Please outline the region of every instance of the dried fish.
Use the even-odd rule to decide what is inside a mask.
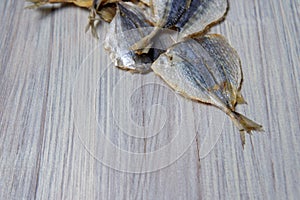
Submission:
[[[29,8],[33,8],[50,3],[72,3],[78,6],[88,8],[91,10],[89,17],[89,23],[87,27],[92,29],[92,34],[96,36],[95,21],[102,20],[111,23],[104,45],[105,49],[109,51],[111,57],[117,67],[135,72],[144,73],[148,72],[152,70],[164,80],[175,90],[190,99],[213,105],[220,109],[228,115],[236,126],[240,131],[241,140],[243,145],[245,144],[245,132],[250,133],[253,131],[263,131],[262,126],[235,111],[236,105],[246,103],[240,92],[243,77],[238,54],[236,52],[221,35],[213,34],[204,35],[205,29],[220,20],[225,15],[227,8],[227,0],[132,0],[125,3],[120,0],[27,0],[34,4]],[[179,42],[175,44],[169,40],[172,37],[170,33],[162,32],[166,29],[175,29]],[[164,38],[165,34],[169,36]]]
[[[104,48],[110,52],[110,57],[114,60],[115,66],[135,72],[145,73],[152,69],[150,67],[154,59],[154,53],[155,55],[157,50],[153,49],[147,54],[137,55],[134,51],[130,50],[130,46],[131,46],[138,41],[150,33],[154,29],[151,25],[147,23],[147,20],[139,8],[131,3],[127,3],[119,2],[118,7],[117,13],[110,25],[106,39],[105,38]]]
[[[93,7],[99,9],[104,5],[111,4],[121,1],[122,0],[25,0],[33,3],[32,8],[34,8],[47,4],[64,3],[71,3],[75,4],[75,5],[80,7],[89,8]]]
[[[116,8],[115,3],[116,3],[122,0],[26,0],[33,3],[32,5],[25,7],[30,9],[39,7],[47,4],[66,3],[71,3],[77,6],[90,9],[89,20],[89,22],[86,28],[86,32],[87,31],[91,28],[92,35],[97,38],[98,38],[97,31],[96,33],[95,25],[96,21],[100,21],[99,20],[107,22],[111,22],[111,21],[115,15],[116,11]]]
[[[33,5],[26,7],[29,8],[36,8],[46,4],[63,3],[72,3],[80,7],[90,8],[93,4],[93,0],[26,0],[28,1],[32,3],[33,3]]]
[[[204,31],[206,27],[218,21],[225,15],[227,8],[227,0],[166,0],[162,1],[158,0],[152,0],[153,12],[153,17],[154,23],[157,28],[151,33],[140,41],[132,46],[132,49],[139,51],[145,47],[148,46],[152,39],[159,33],[162,28],[177,28],[179,32],[179,40],[185,37],[195,35]]]
[[[235,50],[229,45],[225,38],[220,35],[210,34],[194,39],[188,39],[182,42],[176,44],[169,49],[156,60],[151,67],[155,73],[159,75],[164,80],[175,90],[188,98],[213,105],[224,111],[229,116],[240,131],[241,135],[242,144],[245,145],[245,132],[250,133],[252,131],[263,131],[262,126],[256,123],[235,111],[236,104],[245,103],[245,101],[240,93],[242,78],[242,72],[239,57]]]

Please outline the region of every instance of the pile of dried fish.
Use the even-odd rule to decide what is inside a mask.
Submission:
[[[34,4],[29,7],[33,8],[50,3],[72,3],[78,6],[90,9],[89,22],[88,28],[92,28],[92,34],[96,36],[95,25],[97,20],[105,21],[110,23],[110,27],[104,45],[105,49],[109,51],[111,57],[117,67],[139,73],[145,73],[153,70],[158,75],[172,88],[187,98],[213,105],[220,109],[228,115],[240,131],[241,135],[242,144],[245,145],[245,132],[250,133],[253,131],[263,131],[262,126],[240,114],[235,111],[236,105],[246,103],[240,92],[242,80],[242,71],[239,57],[235,50],[229,45],[225,38],[220,35],[214,34],[205,34],[208,27],[222,19],[227,11],[227,0],[145,0],[141,1],[135,0],[128,1],[112,0],[28,0]],[[162,39],[163,36],[175,34],[177,38],[175,41],[172,37],[166,37],[169,39]],[[169,32],[165,30],[173,30]]]

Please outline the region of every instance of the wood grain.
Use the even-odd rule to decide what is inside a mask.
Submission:
[[[101,45],[108,25],[102,23],[99,27],[99,41],[92,38],[91,34],[85,34],[84,29],[87,22],[88,11],[70,6],[64,6],[59,9],[24,10],[26,3],[22,1],[5,1],[0,4],[1,37],[0,98],[0,199],[297,199],[300,195],[299,183],[300,177],[300,125],[300,39],[300,1],[286,0],[244,1],[230,0],[230,9],[224,22],[212,28],[211,32],[223,34],[236,49],[240,56],[243,67],[244,79],[242,91],[249,105],[238,106],[238,111],[263,124],[266,133],[254,133],[252,137],[247,136],[247,143],[243,151],[238,131],[221,111],[209,106],[186,100],[168,88],[166,84],[152,73],[145,75],[134,75],[111,66],[110,60]],[[117,147],[115,152],[110,150],[111,145]],[[151,154],[163,149],[163,153]]]

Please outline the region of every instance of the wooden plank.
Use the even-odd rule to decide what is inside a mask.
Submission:
[[[102,40],[105,36],[108,25],[102,24],[99,28],[99,42],[83,32],[87,21],[88,11],[70,6],[65,6],[60,9],[44,9],[40,11],[24,10],[25,1],[6,1],[0,4],[0,18],[2,27],[0,49],[1,61],[0,78],[0,199],[296,199],[300,194],[298,185],[300,161],[299,133],[300,129],[300,71],[299,67],[300,55],[300,24],[299,1],[282,1],[276,0],[256,1],[247,1],[229,0],[230,8],[225,21],[213,28],[211,32],[223,34],[236,49],[240,56],[243,67],[244,79],[242,92],[249,104],[237,107],[239,111],[263,124],[266,133],[254,133],[251,144],[249,135],[243,151],[238,132],[229,119],[220,111],[212,107],[186,100],[168,88],[166,84],[152,73],[145,75],[131,74],[111,66],[110,60],[102,48]]]

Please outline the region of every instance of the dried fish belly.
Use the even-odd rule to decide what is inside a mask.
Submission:
[[[198,101],[211,104],[217,107],[223,111],[229,116],[240,131],[241,135],[242,144],[245,145],[245,132],[258,131],[263,131],[262,126],[256,123],[242,115],[234,111],[237,103],[243,103],[245,102],[240,93],[240,89],[242,78],[242,74],[239,57],[233,48],[227,43],[226,39],[219,35],[210,34],[196,39],[186,39],[188,40],[176,44],[169,49],[156,60],[151,67],[155,73],[162,77],[172,88],[186,97]]]
[[[152,65],[153,59],[152,55],[154,56],[156,50],[154,49],[147,54],[137,55],[133,50],[129,50],[131,45],[138,41],[142,38],[149,34],[153,29],[146,21],[147,21],[144,15],[140,12],[138,7],[137,7],[132,4],[119,2],[117,13],[110,25],[110,27],[104,44],[104,48],[110,52],[110,56],[114,61],[115,65],[123,69],[132,70],[130,71],[136,72],[145,73],[151,70],[150,66]]]

